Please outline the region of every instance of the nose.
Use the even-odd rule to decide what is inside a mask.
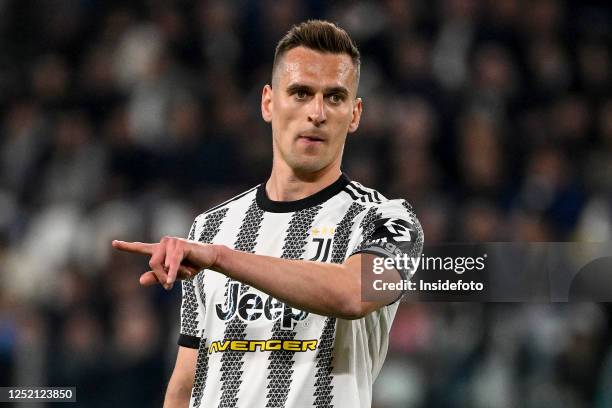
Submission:
[[[325,106],[323,96],[324,95],[318,94],[312,99],[309,115],[308,113],[308,120],[318,127],[326,121],[326,117]]]

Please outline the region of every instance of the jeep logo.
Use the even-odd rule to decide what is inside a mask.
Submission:
[[[273,321],[281,318],[281,328],[285,330],[292,330],[297,322],[305,319],[310,313],[292,308],[270,296],[264,301],[261,296],[254,293],[246,293],[239,296],[240,283],[236,282],[229,283],[227,305],[220,303],[215,304],[217,317],[224,321],[230,320],[237,314],[240,319],[247,322],[257,320],[263,317],[269,321]]]

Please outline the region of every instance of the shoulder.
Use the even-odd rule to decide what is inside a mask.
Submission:
[[[364,206],[356,233],[360,236],[358,245],[353,253],[367,252],[381,256],[393,257],[398,251],[417,257],[422,251],[424,240],[424,234],[420,223],[411,205],[404,199],[388,199],[373,189],[369,189],[357,183],[356,187],[365,192],[365,196],[380,196],[378,200],[368,200],[362,204]]]
[[[362,207],[362,217],[366,222],[388,217],[398,217],[410,222],[418,222],[416,215],[410,203],[403,198],[389,199],[377,190],[367,187],[356,181],[352,181],[345,186],[344,190],[351,198],[354,202],[359,203]]]
[[[355,232],[361,235],[361,248],[376,242],[397,242],[404,246],[414,247],[414,251],[420,251],[424,240],[423,230],[412,205],[404,198],[389,199],[376,190],[366,187],[354,180],[345,187],[352,192],[352,200],[360,206],[360,213],[356,220],[357,228]]]
[[[346,193],[350,196],[353,201],[360,203],[378,203],[388,200],[379,192],[371,188],[363,186],[362,184],[353,180],[346,184],[343,190]]]
[[[259,185],[253,187],[211,208],[206,210],[200,214],[196,217],[194,222],[194,226],[204,224],[205,221],[217,218],[221,216],[228,211],[231,207],[239,205],[246,201],[251,202],[254,198],[256,194],[257,189]]]

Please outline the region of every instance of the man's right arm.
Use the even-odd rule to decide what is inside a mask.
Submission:
[[[164,404],[164,408],[188,408],[194,381],[198,349],[179,346],[177,357],[174,369],[167,388]]]

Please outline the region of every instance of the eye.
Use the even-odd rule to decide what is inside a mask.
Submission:
[[[342,95],[338,94],[332,94],[329,96],[329,100],[334,104],[338,104],[341,103],[344,99]]]
[[[294,95],[297,100],[305,100],[307,97],[307,93],[304,91],[296,91]]]

